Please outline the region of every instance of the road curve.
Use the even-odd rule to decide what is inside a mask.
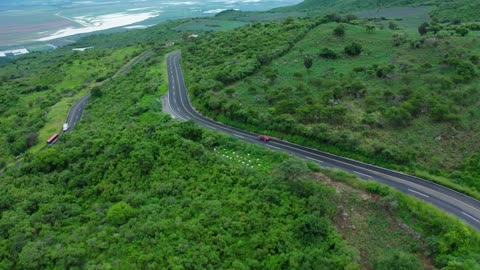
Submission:
[[[89,93],[84,96],[75,102],[71,108],[68,114],[66,121],[67,122],[69,127],[67,131],[63,131],[61,132],[65,133],[69,131],[75,127],[78,121],[79,122],[80,121],[84,111],[85,106],[89,99],[90,95],[90,93]]]
[[[69,111],[67,118],[65,123],[68,123],[69,127],[67,131],[62,131],[62,133],[68,132],[75,127],[77,123],[81,120],[84,110],[85,106],[88,101],[90,97],[90,93],[88,93],[75,102]],[[155,53],[152,51],[148,51],[143,54],[132,62],[128,64],[117,73],[119,75],[123,75],[127,73],[132,67],[138,63],[147,59]]]
[[[191,120],[204,127],[233,136],[246,141],[289,153],[307,159],[317,162],[323,166],[337,168],[355,174],[363,180],[374,180],[392,187],[406,194],[414,196],[427,202],[463,220],[480,231],[480,201],[458,192],[423,179],[395,171],[335,155],[274,138],[268,142],[264,142],[257,139],[259,135],[254,133],[225,125],[203,116],[193,108],[190,102],[179,60],[181,56],[180,52],[174,52],[168,56],[167,61],[169,88],[167,96],[167,105],[174,118],[181,120]]]

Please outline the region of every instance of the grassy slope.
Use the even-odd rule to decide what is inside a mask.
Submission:
[[[1,59],[0,93],[4,96],[0,100],[0,108],[2,112],[0,133],[0,168],[15,161],[15,157],[29,148],[27,142],[29,136],[35,136],[34,148],[28,151],[32,153],[43,147],[46,139],[60,129],[70,106],[93,86],[110,77],[125,64],[129,62],[133,57],[155,45],[161,46],[167,41],[174,40],[181,37],[181,32],[170,29],[186,22],[186,19],[173,22],[168,22],[143,30],[123,32],[114,34],[94,35],[81,39],[77,43],[56,50],[47,54],[35,53],[12,60]],[[94,47],[84,52],[72,53],[71,49],[78,47]],[[31,90],[38,86],[48,86],[48,90]]]
[[[296,89],[302,84],[308,88],[308,96],[314,100],[322,99],[328,86],[315,86],[311,79],[329,78],[342,83],[342,76],[354,80],[361,80],[368,89],[365,99],[357,99],[346,96],[341,98],[341,102],[348,112],[346,120],[339,125],[333,124],[328,126],[329,132],[334,136],[344,136],[345,132],[353,132],[354,141],[357,145],[354,149],[367,149],[367,153],[379,145],[395,146],[402,151],[409,153],[416,153],[416,166],[423,170],[436,168],[450,172],[460,169],[465,159],[474,155],[479,149],[479,129],[478,109],[475,102],[478,98],[478,91],[473,91],[467,101],[461,98],[463,92],[468,92],[478,86],[478,78],[466,84],[458,84],[448,92],[437,91],[437,85],[431,80],[440,74],[447,76],[452,73],[440,64],[443,55],[457,51],[460,47],[467,54],[466,58],[480,53],[477,37],[448,37],[440,42],[436,48],[411,49],[408,45],[395,48],[392,44],[392,34],[403,31],[377,30],[373,33],[367,33],[363,26],[347,25],[345,37],[341,38],[332,35],[332,31],[336,24],[327,24],[319,26],[312,31],[287,54],[248,79],[230,86],[227,91],[234,90],[236,99],[248,110],[254,110],[257,115],[268,113],[278,116],[281,112],[276,113],[278,100],[271,106],[265,102],[275,89]],[[421,115],[406,127],[395,128],[383,123],[378,113],[394,105],[383,101],[385,89],[389,89],[399,95],[399,90],[406,84],[414,93],[417,91],[451,107],[460,117],[460,124],[440,123],[431,121],[427,115]],[[343,56],[335,60],[325,60],[316,56],[323,47],[332,49],[342,56],[342,48],[353,41],[358,42],[366,49],[362,55],[354,58]],[[397,74],[391,79],[380,79],[370,76],[352,74],[352,68],[390,64],[397,65]],[[280,91],[283,96],[280,100],[288,99],[297,106],[304,105],[300,101],[305,99],[305,93],[298,91]],[[266,93],[258,87],[263,84],[271,70],[277,71],[277,77]],[[311,70],[306,72],[303,62],[304,55],[312,55],[315,59]],[[402,75],[398,70],[399,65],[408,65],[415,69],[408,75]],[[367,118],[377,119],[382,127],[376,127],[369,124]],[[229,97],[222,92],[213,95],[221,100]],[[475,188],[477,182],[462,183]],[[431,64],[432,68],[422,69],[425,64]],[[256,90],[253,94],[249,88],[256,85]],[[414,39],[419,34],[414,33],[409,36]],[[301,74],[302,78],[295,78],[295,73]],[[454,177],[449,181],[456,182]],[[401,77],[409,77],[407,81]]]
[[[431,0],[414,1],[410,0],[390,0],[386,1],[376,0],[306,0],[303,2],[294,6],[276,9],[276,11],[288,12],[291,11],[311,11],[315,10],[321,13],[343,13],[354,12],[373,9],[379,9],[391,7],[418,6],[426,5],[435,7],[431,13],[432,17],[442,21],[450,21],[455,19],[459,19],[463,21],[478,21],[479,17],[476,12],[480,7],[480,1],[460,0],[451,1]]]
[[[158,55],[101,87],[104,94],[99,98],[92,98],[83,121],[76,128],[74,132],[62,137],[59,143],[23,166],[20,170],[12,171],[0,182],[1,190],[9,193],[8,201],[2,201],[1,234],[0,246],[5,252],[0,256],[1,267],[13,269],[50,269],[56,267],[145,268],[149,269],[186,267],[197,269],[210,267],[220,269],[248,267],[256,269],[276,269],[281,266],[292,268],[321,261],[329,269],[340,269],[358,259],[350,257],[355,253],[340,241],[329,220],[324,226],[329,226],[328,238],[308,239],[308,244],[299,240],[296,229],[300,218],[306,214],[319,215],[325,211],[331,216],[335,211],[334,201],[338,199],[332,189],[322,184],[304,180],[291,185],[284,181],[279,173],[284,155],[196,128],[190,124],[173,121],[161,113],[155,85],[162,84],[164,59]],[[111,208],[118,201],[124,201],[134,207],[134,216],[119,223],[112,219]],[[379,238],[394,243],[410,240],[421,246],[421,242],[393,227]],[[421,253],[404,245],[393,245],[399,250],[424,258]],[[365,249],[379,239],[370,238],[363,244],[356,244],[354,248]],[[363,254],[362,259],[366,266],[380,255]],[[68,160],[64,165],[46,157],[52,152],[56,158]],[[255,160],[254,168],[246,167],[240,160]],[[368,216],[371,209],[359,207],[358,212]],[[348,194],[342,194],[343,199],[354,198]],[[335,252],[327,250],[333,242]],[[358,232],[369,233],[367,229],[359,228]],[[15,243],[15,249],[7,248]],[[62,250],[60,259],[57,250]],[[227,155],[235,157],[233,161]]]
[[[443,215],[424,224],[411,223],[420,231],[425,230],[425,236],[433,237],[431,249],[424,250],[424,242],[413,237],[410,230],[399,226],[397,218],[390,209],[370,201],[374,196],[334,184],[340,197],[322,184],[313,184],[322,192],[307,201],[301,198],[311,190],[310,180],[291,185],[278,181],[278,172],[285,164],[280,163],[286,156],[204,131],[201,141],[193,142],[185,137],[199,130],[170,121],[161,113],[156,91],[165,92],[163,59],[156,57],[132,71],[134,74],[103,86],[104,96],[95,100],[88,106],[84,120],[73,133],[63,138],[53,151],[55,157],[67,158],[68,162],[49,173],[34,171],[47,169],[49,152],[8,175],[0,183],[2,192],[0,228],[3,237],[0,241],[1,250],[8,251],[0,254],[1,266],[5,268],[65,268],[72,267],[113,268],[217,267],[216,249],[223,250],[223,256],[230,256],[223,268],[241,268],[251,264],[261,269],[271,268],[278,269],[280,263],[287,267],[305,266],[305,246],[295,243],[285,250],[285,240],[298,241],[290,234],[278,237],[294,227],[296,213],[307,210],[319,199],[331,198],[331,202],[323,201],[317,206],[326,207],[337,201],[352,218],[347,222],[336,222],[339,232],[352,249],[348,251],[337,249],[337,256],[343,252],[343,259],[360,263],[364,267],[370,267],[380,256],[397,251],[411,253],[425,261],[424,266],[430,265],[424,254],[436,255],[435,244],[446,236],[460,235],[475,242],[478,237],[467,228],[459,233],[455,229],[464,228]],[[113,224],[109,213],[115,203],[123,200],[134,206],[135,215],[124,224]],[[450,246],[442,245],[442,251],[457,256],[458,249],[467,247],[467,252],[461,252],[474,268],[477,264],[469,253],[479,250],[468,241],[454,242]],[[283,252],[298,249],[302,251],[278,258],[276,253],[263,261],[237,260],[251,255],[256,248],[256,256],[263,256],[280,248]],[[269,227],[251,237],[234,235],[252,225]],[[426,207],[409,198],[410,211],[403,205],[400,209],[412,217],[412,211]],[[315,265],[329,266],[333,261],[323,261],[328,255],[324,252],[314,255]],[[254,158],[260,161],[253,169],[246,168],[241,161]],[[319,176],[331,186],[331,179],[344,179],[345,175],[330,173],[331,177]],[[438,265],[445,266],[448,261],[458,264],[463,260],[451,257]],[[148,163],[150,152],[156,160],[155,164]],[[444,229],[433,234],[429,231],[432,227]],[[426,206],[427,212],[436,217],[437,213]],[[421,213],[415,221],[425,222]],[[239,156],[235,162],[229,159],[235,154]],[[345,216],[339,210],[337,219]],[[225,251],[225,245],[236,247]],[[348,257],[357,251],[358,257]],[[212,242],[207,236],[216,235]],[[384,243],[386,247],[378,246],[377,242]],[[103,37],[95,37],[99,44]],[[282,205],[277,207],[264,201]],[[314,245],[322,245],[323,241],[317,241]],[[207,170],[209,175],[200,177]]]
[[[0,162],[11,161],[14,155],[18,155],[19,145],[23,145],[30,134],[38,134],[38,141],[41,145],[53,133],[61,129],[61,125],[66,117],[69,107],[75,97],[85,92],[88,88],[97,83],[97,79],[103,80],[113,75],[115,71],[131,58],[141,52],[139,47],[128,47],[112,51],[96,50],[74,53],[65,49],[49,54],[33,54],[19,59],[2,67],[4,79],[0,87],[0,91],[11,98],[6,98],[3,105],[4,113],[1,118],[5,125],[1,136],[3,150],[0,156]],[[38,86],[47,87],[38,91],[31,90]]]
[[[399,226],[398,214],[382,204],[379,196],[333,183],[332,179],[344,179],[346,175],[307,174],[304,180],[289,183],[282,179],[282,169],[292,162],[285,155],[196,128],[190,124],[173,121],[161,113],[158,98],[157,85],[163,85],[164,60],[160,54],[132,69],[128,74],[106,83],[102,88],[103,96],[92,99],[87,108],[84,119],[73,132],[63,137],[59,143],[19,169],[10,172],[0,183],[6,199],[1,202],[0,232],[4,236],[0,241],[2,251],[1,266],[10,269],[43,269],[76,267],[107,268],[210,268],[222,269],[233,268],[274,269],[283,266],[292,269],[320,263],[328,269],[337,269],[357,261],[365,270],[393,254],[409,254],[409,261],[421,260],[424,267],[431,267],[430,258],[425,254],[438,254],[406,226]],[[302,215],[325,215],[329,217],[328,228],[335,224],[339,232],[329,231],[329,237],[303,242],[298,239],[297,228]],[[134,208],[133,216],[114,219],[113,208],[118,201],[127,203]],[[248,160],[254,160],[253,168],[244,164]],[[335,241],[335,254],[329,251]],[[68,162],[56,161],[53,156]]]

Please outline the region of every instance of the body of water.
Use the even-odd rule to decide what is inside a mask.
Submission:
[[[162,21],[189,17],[210,16],[227,9],[236,9],[246,11],[257,11],[268,10],[276,7],[292,5],[301,2],[301,0],[204,0],[200,1],[170,0],[81,0],[75,1],[63,0],[40,1],[36,0],[20,0],[16,1],[4,1],[10,3],[0,3],[0,48],[25,45],[34,42],[45,42],[74,35],[87,33],[120,27],[128,29],[143,28],[156,24]]]

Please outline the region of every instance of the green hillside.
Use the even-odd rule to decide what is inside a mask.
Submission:
[[[409,0],[306,0],[297,5],[289,7],[275,9],[275,11],[287,12],[288,11],[320,12],[324,14],[329,13],[350,13],[360,11],[375,9],[380,9],[392,7],[419,6],[433,6],[434,8],[430,15],[435,19],[442,21],[453,21],[457,19],[464,21],[476,21],[480,20],[477,12],[480,8],[480,1],[464,0],[440,1],[442,0],[423,0],[419,1]]]
[[[356,21],[340,24],[328,20],[344,20],[337,16],[328,16],[322,19],[286,20],[274,23],[256,24],[227,33],[218,33],[184,46],[184,60],[194,101],[206,114],[231,124],[284,138],[333,152],[422,175],[473,194],[480,189],[478,160],[480,125],[478,103],[480,99],[478,70],[480,50],[478,32],[466,30],[469,25],[429,24],[430,32],[421,37],[416,29],[403,29],[394,21],[375,21],[360,23]],[[311,64],[307,70],[307,59]],[[342,33],[335,35],[335,29]]]
[[[181,50],[183,67],[193,104],[206,115],[226,123],[350,157],[417,174],[478,196],[480,173],[480,37],[478,24],[469,22],[430,22],[417,29],[419,16],[413,21],[375,15],[371,19],[334,15],[315,17],[299,10],[324,5],[333,11],[369,9],[377,2],[307,2],[289,10],[261,13],[228,11],[214,18],[197,18],[169,22],[143,30],[87,37],[70,46],[47,53],[36,53],[0,62],[0,269],[323,269],[328,270],[389,269],[409,269],[480,270],[480,234],[465,223],[424,202],[372,181],[364,181],[349,173],[328,168],[200,127],[191,122],[176,121],[162,111],[162,97],[167,91],[166,54]],[[90,90],[92,94],[81,121],[68,133],[61,136],[56,144],[46,147],[44,141],[50,134],[59,130],[70,106],[77,98]],[[122,75],[114,75],[144,52],[153,52],[152,56]],[[72,52],[73,47],[94,47],[83,52]],[[432,13],[448,12],[439,5]],[[187,38],[192,33],[198,33],[198,38]]]
[[[137,65],[128,73],[105,83],[92,96],[82,120],[71,133],[62,136],[57,144],[26,160],[20,167],[8,170],[0,182],[0,235],[0,269],[282,269],[345,269],[365,269],[402,266],[406,269],[417,269],[448,266],[477,267],[478,262],[473,254],[478,254],[480,239],[477,233],[457,220],[416,200],[373,183],[363,183],[351,175],[319,168],[316,164],[309,163],[200,128],[189,122],[177,122],[161,112],[160,95],[164,94],[164,50],[156,50],[156,55]]]

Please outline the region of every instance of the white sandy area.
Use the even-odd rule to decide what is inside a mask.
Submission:
[[[126,26],[122,28],[129,29],[144,29],[152,26],[154,25],[134,25],[130,26]]]
[[[72,20],[78,23],[83,26],[79,28],[69,27],[58,31],[46,37],[41,38],[34,41],[47,41],[74,35],[88,33],[103,30],[124,26],[140,22],[145,20],[151,18],[158,16],[160,12],[156,11],[157,12],[139,13],[135,14],[123,13],[118,13],[99,16],[95,17],[89,16],[84,16],[74,17]]]
[[[210,10],[202,12],[205,14],[216,14],[226,10],[228,9],[213,9],[215,10]]]

